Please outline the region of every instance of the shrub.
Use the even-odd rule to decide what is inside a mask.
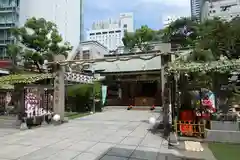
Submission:
[[[66,111],[79,112],[84,112],[89,111],[92,109],[93,103],[93,85],[95,88],[95,99],[100,99],[101,101],[101,85],[99,82],[95,82],[94,85],[90,84],[78,84],[67,87],[66,92]],[[101,111],[101,103],[95,103],[96,112],[97,111]]]

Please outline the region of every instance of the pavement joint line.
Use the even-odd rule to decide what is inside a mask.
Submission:
[[[28,155],[38,151],[45,148],[50,147],[50,146],[59,142],[63,140],[61,140],[56,142],[52,144],[50,144],[48,145],[43,148],[40,147],[40,148],[32,152],[17,158],[18,159],[22,157],[24,157]],[[53,155],[49,155],[51,156],[57,154],[55,153],[51,154]],[[60,151],[62,150],[64,149],[60,149]],[[33,145],[28,145],[31,146]]]
[[[145,139],[147,134],[145,134],[145,135],[140,142],[132,152],[129,157],[129,160],[133,154],[140,145],[144,139]],[[139,126],[144,122],[142,122],[137,126]],[[148,130],[147,133],[149,132]],[[136,128],[137,128],[137,127],[136,126]]]
[[[137,127],[139,127],[141,124],[142,123],[138,124],[136,128],[127,135],[120,143],[125,140],[128,136],[129,135],[135,131]],[[135,150],[136,150],[137,146],[136,147],[131,153],[129,157],[124,157],[130,159],[131,156]],[[99,158],[99,160],[103,158],[103,157],[107,155],[108,152],[106,153],[102,156]],[[119,128],[119,130],[120,130],[120,129]],[[118,130],[117,129],[117,131],[118,131]],[[143,139],[144,139],[144,138],[143,137]],[[138,143],[138,145],[139,145],[139,144]],[[116,145],[115,144],[115,146],[116,146]],[[119,156],[118,155],[118,157],[119,157]]]

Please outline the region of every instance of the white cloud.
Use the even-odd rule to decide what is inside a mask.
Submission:
[[[184,7],[189,7],[190,3],[190,0],[136,0],[138,1],[146,3],[157,3],[161,4],[170,5]]]

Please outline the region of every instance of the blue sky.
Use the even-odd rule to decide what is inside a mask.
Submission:
[[[145,24],[154,29],[162,28],[163,22],[164,17],[169,16],[190,16],[190,0],[85,0],[84,5],[85,29],[89,28],[94,21],[99,20],[118,17],[119,13],[129,12],[133,12],[134,14],[135,28],[139,28],[140,26]]]

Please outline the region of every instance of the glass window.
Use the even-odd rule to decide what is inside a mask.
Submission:
[[[87,51],[83,51],[83,59],[90,59],[90,54],[89,50],[85,50]]]

